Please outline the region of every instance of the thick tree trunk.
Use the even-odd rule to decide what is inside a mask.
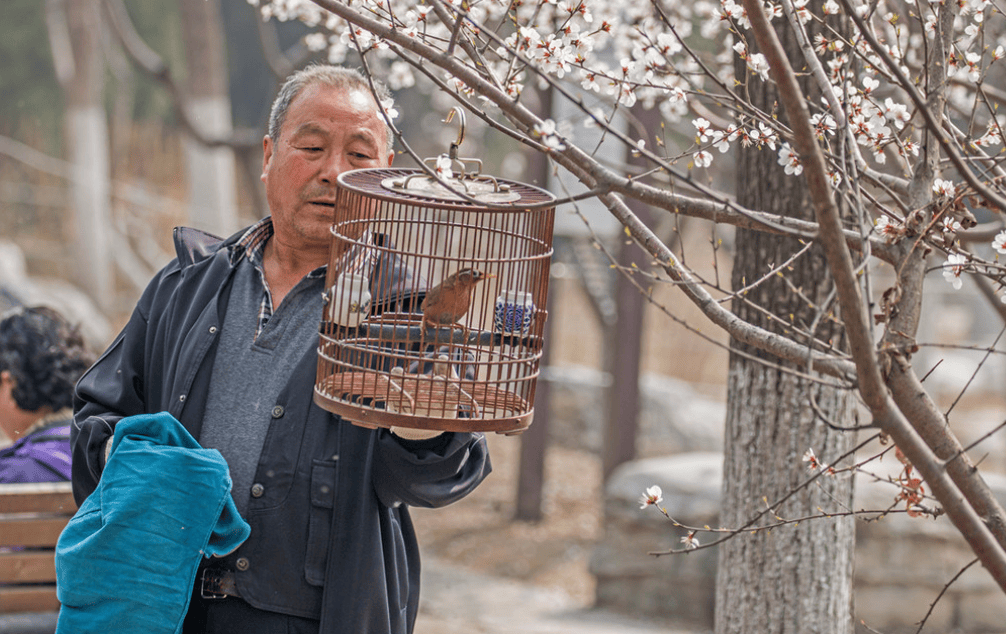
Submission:
[[[228,137],[233,130],[224,47],[224,37],[220,13],[219,0],[181,0],[180,7],[187,62],[185,89],[186,107],[203,134],[209,137]],[[208,148],[191,138],[186,138],[184,145],[189,196],[189,221],[193,226],[225,237],[239,228],[236,194],[236,164],[233,150],[226,147]]]
[[[843,634],[852,632],[851,587],[853,568],[854,520],[846,518],[815,520],[736,538],[720,547],[717,582],[716,634],[774,633],[797,634]],[[774,500],[779,499],[808,476],[801,457],[812,446],[818,456],[835,456],[848,449],[850,436],[832,432],[814,418],[808,404],[809,393],[814,390],[820,408],[839,419],[848,419],[853,401],[847,395],[828,388],[815,388],[801,381],[747,360],[735,358],[730,368],[722,524],[728,527],[740,526]],[[852,479],[822,478],[793,498],[775,512],[788,518],[817,514],[817,508],[838,510],[836,500],[851,505]],[[771,513],[761,525],[776,521]]]
[[[723,527],[741,526],[809,477],[803,455],[810,448],[824,461],[835,460],[854,446],[854,433],[835,431],[814,415],[811,398],[832,422],[850,426],[854,403],[851,391],[838,391],[759,363],[735,352],[743,351],[761,358],[767,357],[734,341],[729,368],[722,520]],[[847,634],[854,630],[851,605],[854,541],[853,518],[813,520],[736,538],[720,547],[716,604],[716,633]],[[830,278],[821,249],[813,248],[784,272],[792,287],[779,276],[773,276],[744,296],[755,304],[766,308],[780,319],[772,320],[740,299],[734,301],[734,310],[742,317],[771,330],[786,331],[793,325],[806,329],[814,321],[830,290]],[[737,199],[742,206],[812,220],[813,216],[802,178],[784,174],[774,150],[747,148],[739,154]],[[732,281],[734,289],[740,289],[761,277],[774,265],[780,265],[804,246],[799,241],[739,229]],[[785,519],[819,514],[819,509],[841,511],[852,506],[852,478],[822,477],[773,511]],[[753,102],[771,112],[776,101],[773,89],[758,80],[747,81]],[[841,331],[825,313],[813,334],[841,347]],[[777,522],[771,512],[758,525]],[[795,48],[781,32],[784,43],[792,52]]]

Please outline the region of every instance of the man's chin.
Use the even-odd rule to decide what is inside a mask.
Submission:
[[[284,227],[278,227],[274,225],[275,232],[282,242],[300,250],[309,251],[326,251],[330,248],[331,238],[331,219],[325,219],[312,222],[305,218],[299,218],[292,226]]]

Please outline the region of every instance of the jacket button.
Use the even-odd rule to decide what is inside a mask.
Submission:
[[[209,329],[209,333],[211,334],[215,334],[217,331],[217,327],[215,326],[211,326]]]
[[[259,483],[254,483],[251,488],[251,495],[256,498],[261,498],[265,491],[265,487]]]
[[[240,557],[242,558],[237,559],[235,563],[236,568],[240,571],[245,571],[249,569],[250,563],[248,559],[244,557]]]
[[[271,413],[273,418],[279,418],[283,417],[284,413],[284,408],[279,405],[275,405]]]
[[[181,402],[185,402],[186,398],[186,396],[187,395],[183,394],[179,396],[179,401]]]

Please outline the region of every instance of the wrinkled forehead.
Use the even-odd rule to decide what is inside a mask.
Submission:
[[[378,104],[369,90],[353,86],[333,86],[320,82],[316,82],[304,87],[291,103],[290,112],[280,131],[281,136],[291,133],[310,120],[316,121],[331,118],[337,118],[344,123],[371,130],[382,142],[386,141],[387,127],[378,109]]]

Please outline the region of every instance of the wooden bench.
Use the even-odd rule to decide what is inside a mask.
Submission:
[[[41,631],[49,627],[46,623],[54,623],[59,606],[56,596],[56,583],[54,553],[59,535],[77,509],[69,481],[60,483],[0,484],[0,632],[29,631]]]

